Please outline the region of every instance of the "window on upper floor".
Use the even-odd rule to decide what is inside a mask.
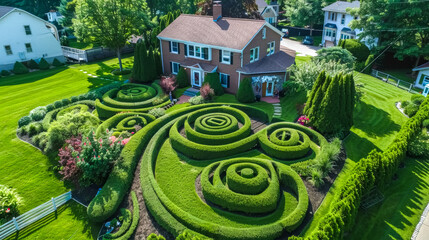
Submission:
[[[262,38],[265,39],[266,39],[266,28],[264,28],[262,34]]]
[[[188,57],[196,58],[205,60],[209,60],[209,48],[193,45],[186,45],[187,50],[186,52]]]
[[[176,62],[171,62],[171,73],[177,75],[179,71],[180,67],[180,64]]]
[[[231,61],[232,55],[230,51],[220,50],[221,54],[221,60],[220,58],[221,63],[227,64],[231,64]]]
[[[251,63],[256,61],[259,60],[259,47],[257,47],[250,50],[250,61]]]
[[[343,14],[342,15],[341,24],[345,24],[345,16],[347,15]]]
[[[171,43],[170,50],[171,48],[170,52],[173,53],[179,54],[179,43],[177,42],[169,42]]]
[[[329,15],[330,15],[329,18],[330,20],[335,21],[337,20],[337,13],[333,12],[330,12]]]
[[[25,45],[27,53],[29,53],[33,52],[32,48],[31,43],[25,43]]]
[[[222,73],[219,74],[220,80],[220,84],[221,82],[222,87],[227,88],[229,87],[230,75]]]
[[[6,55],[13,55],[13,53],[10,45],[6,45],[4,46],[6,53]]]
[[[29,25],[25,25],[24,27],[26,35],[31,35],[32,34],[31,29]]]
[[[275,48],[275,41],[271,41],[273,42],[268,43],[267,48],[267,56],[269,56],[273,54],[274,54]]]

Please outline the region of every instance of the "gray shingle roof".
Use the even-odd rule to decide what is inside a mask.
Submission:
[[[182,14],[158,35],[159,38],[170,39],[222,47],[238,50],[242,50],[252,38],[262,27],[266,22],[263,20],[256,20],[237,18],[221,18],[218,22],[214,22],[212,16],[190,15]]]
[[[324,11],[334,12],[343,13],[347,13],[346,9],[349,8],[359,8],[360,6],[360,1],[347,2],[343,1],[338,1],[334,3],[333,3],[322,9]]]
[[[258,7],[260,8],[264,8],[268,6],[268,5],[265,0],[256,0],[255,2]]]
[[[295,63],[295,59],[296,53],[295,51],[282,46],[281,45],[280,51],[270,56],[267,56],[260,60],[253,63],[250,63],[244,66],[237,71],[250,75],[259,74],[271,73],[275,73],[286,72],[286,69]]]
[[[14,9],[15,9],[14,7],[4,6],[0,6],[0,18],[2,17]]]

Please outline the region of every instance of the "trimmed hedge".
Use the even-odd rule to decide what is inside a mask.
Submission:
[[[117,232],[109,234],[104,235],[103,238],[104,239],[116,239],[124,234],[129,228],[131,224],[133,219],[131,213],[128,209],[122,208],[120,210],[121,216],[123,216],[123,220],[122,224]]]
[[[2,76],[9,76],[11,73],[10,72],[6,70],[3,70],[0,72]]]
[[[244,78],[240,83],[236,96],[237,100],[242,103],[250,103],[255,102],[255,97],[251,81],[252,81],[251,78]]]
[[[16,74],[24,74],[29,72],[28,68],[23,64],[23,63],[16,61],[13,68],[13,72]]]
[[[111,130],[115,128],[125,119],[130,120],[129,118],[132,117],[142,117],[147,121],[140,127],[144,127],[148,124],[156,119],[156,118],[149,114],[141,113],[121,113],[112,117],[100,124],[96,131],[96,136],[99,137],[102,133],[103,132],[107,130]],[[124,129],[119,129],[122,130],[126,130]]]
[[[118,240],[126,240],[130,239],[137,227],[140,219],[140,215],[139,204],[136,194],[133,190],[131,193],[131,194],[133,205],[133,211],[132,222],[130,226],[126,232],[121,236],[116,238]]]
[[[429,98],[425,99],[416,115],[408,120],[401,128],[393,141],[384,152],[372,151],[366,158],[359,161],[354,168],[344,184],[340,186],[335,195],[329,212],[322,218],[317,227],[311,234],[310,239],[340,239],[346,231],[352,228],[363,196],[367,193],[375,186],[383,187],[391,181],[400,164],[405,158],[409,144],[421,131],[422,122],[429,117]],[[297,236],[292,239],[302,239]]]
[[[50,64],[43,58],[41,58],[41,60],[39,62],[39,68],[42,70],[48,70],[50,68]]]

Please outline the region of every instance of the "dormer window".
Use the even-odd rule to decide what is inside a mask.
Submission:
[[[266,39],[266,28],[264,28],[262,32],[262,39]]]

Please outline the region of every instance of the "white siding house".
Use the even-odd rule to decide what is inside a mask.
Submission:
[[[56,58],[63,62],[65,61],[59,40],[58,33],[56,27],[52,24],[23,10],[17,8],[0,6],[0,70],[11,70],[16,61],[24,62],[33,59],[37,61],[41,58],[45,58],[48,62],[52,63],[53,59]]]
[[[418,76],[417,77],[414,85],[419,88],[424,89],[429,83],[429,62],[426,63],[415,68],[412,70],[418,72]]]
[[[350,22],[355,19],[358,19],[358,16],[353,16],[347,13],[347,8],[360,8],[360,1],[346,2],[342,1],[338,1],[334,3],[324,8],[323,7],[324,15],[324,23],[322,39],[322,46],[327,47],[336,46],[341,39],[356,39],[363,29],[351,29],[349,26]],[[363,41],[370,49],[377,44],[378,39],[371,40],[373,39],[366,38]]]
[[[255,1],[258,7],[258,11],[262,18],[267,22],[273,25],[273,26],[277,26],[277,25],[279,14],[280,7],[277,1],[270,1],[270,4],[267,4],[265,0],[257,0]]]

